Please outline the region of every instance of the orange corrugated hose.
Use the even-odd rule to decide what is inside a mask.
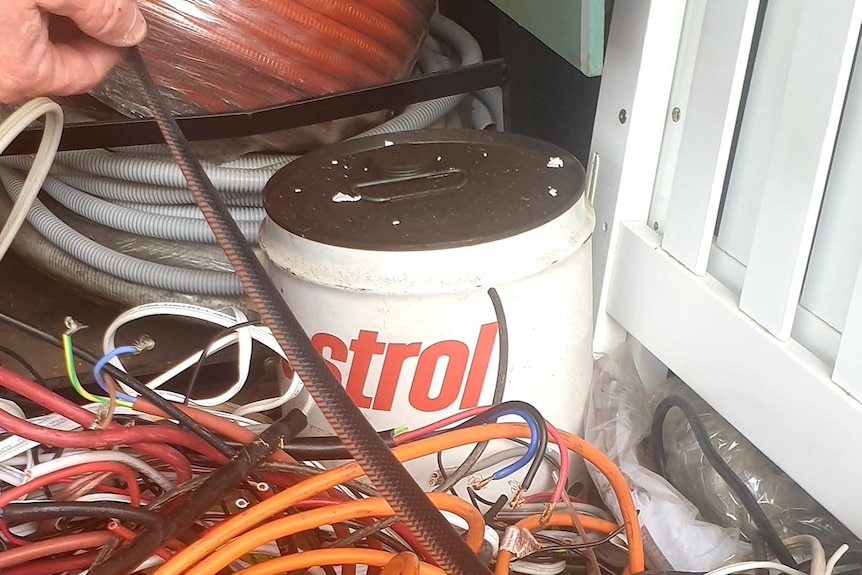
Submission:
[[[362,499],[318,508],[270,521],[232,540],[200,560],[194,567],[194,575],[214,575],[237,558],[270,541],[322,526],[367,517],[387,517],[393,514],[389,504],[381,497]],[[467,521],[468,527],[466,542],[471,549],[478,551],[483,541],[484,531],[484,519],[477,509],[464,500],[454,496],[432,492],[429,496],[439,509],[449,511],[458,515]],[[209,538],[211,534],[205,534],[203,538]]]
[[[156,575],[181,575],[224,544],[261,524],[285,509],[330,487],[362,476],[360,466],[354,462],[323,473],[301,482],[223,522],[212,529],[203,537],[178,554],[157,571]],[[582,439],[567,433],[562,433],[565,446],[588,461],[607,477],[619,503],[629,548],[628,572],[634,574],[644,571],[644,558],[642,538],[636,510],[624,476],[608,457],[599,450]],[[489,424],[482,426],[447,432],[433,437],[397,447],[393,451],[401,461],[408,461],[419,457],[455,447],[499,438],[518,437],[522,438],[529,437],[529,428],[522,424]]]

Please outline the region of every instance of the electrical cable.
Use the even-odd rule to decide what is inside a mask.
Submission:
[[[181,425],[194,433],[209,444],[227,458],[233,456],[233,450],[223,441],[204,427],[198,424],[173,404],[163,399],[155,392],[127,373],[109,364],[105,366],[105,372],[137,392]],[[62,349],[62,342],[54,336],[39,329],[27,323],[0,312],[0,320],[26,333]],[[74,355],[93,366],[99,360],[95,356],[77,347],[73,347]],[[15,390],[26,397],[32,398],[28,393]],[[71,418],[86,427],[89,425]],[[53,411],[59,410],[42,404]]]
[[[547,444],[547,424],[539,412],[532,406],[524,402],[516,401],[509,401],[496,406],[475,408],[463,411],[418,429],[409,431],[395,436],[396,445],[424,436],[445,426],[468,417],[472,418],[456,427],[456,429],[478,425],[492,421],[504,415],[512,414],[517,415],[525,420],[533,431],[530,444],[525,454],[517,461],[495,472],[491,477],[478,482],[478,486],[484,486],[488,481],[502,479],[512,474],[532,460],[532,464],[521,482],[521,486],[512,504],[519,505],[518,500],[526,489],[530,487],[541,466],[543,453],[545,453]],[[565,478],[561,478],[561,483],[565,482]]]
[[[61,336],[63,349],[64,361],[68,378],[74,390],[84,399],[93,403],[109,403],[110,399],[107,397],[97,396],[87,391],[80,382],[75,363],[72,339],[72,330],[71,328]],[[123,405],[130,406],[133,404],[128,401],[123,401]]]
[[[107,393],[108,391],[108,386],[103,377],[102,373],[108,363],[115,358],[124,355],[137,355],[142,350],[134,346],[122,346],[109,352],[97,361],[93,368],[94,377],[100,388]],[[128,402],[130,405],[134,403],[135,398],[123,393],[118,393],[117,398],[122,401]]]
[[[619,536],[623,531],[623,527],[621,526],[614,531],[599,539],[590,541],[561,545],[556,545],[544,546],[540,549],[524,555],[521,559],[538,558],[546,555],[560,552],[577,551],[589,548],[595,548],[611,542],[615,538]]]
[[[239,425],[234,421],[204,410],[190,406],[184,406],[180,404],[175,406],[188,418],[205,428],[224,436],[232,441],[242,444],[248,443],[256,437],[253,432]],[[333,439],[337,442],[337,437],[321,441],[319,445],[314,443],[315,438],[295,438],[290,441],[296,441],[300,443],[300,449],[309,449],[313,455],[312,459],[318,455],[317,449],[329,450],[337,456],[341,454],[333,445]],[[164,418],[173,418],[164,411],[160,407],[143,398],[138,398],[134,405],[134,409],[142,413]],[[272,456],[273,461],[290,462],[294,461],[288,454],[282,451],[276,451]],[[333,459],[344,459],[347,457],[341,456]]]
[[[248,321],[247,315],[236,308],[230,308],[232,314],[186,303],[149,303],[128,310],[119,315],[105,330],[102,343],[105,354],[116,347],[115,340],[116,334],[120,327],[142,318],[168,316],[197,320],[225,328]],[[281,349],[272,334],[265,328],[252,326],[237,331],[230,336],[222,338],[208,346],[210,353],[214,353],[236,342],[239,356],[237,380],[225,392],[210,398],[194,400],[190,402],[207,407],[212,407],[227,402],[242,389],[249,375],[253,341],[257,341],[283,356]],[[147,383],[147,387],[156,390],[172,379],[197,363],[205,352],[202,350],[177,363],[174,367]],[[185,397],[180,394],[160,390],[159,395],[179,403],[185,403]],[[126,371],[119,357],[112,360],[111,365]]]
[[[494,310],[499,335],[498,362],[494,389],[491,401],[492,406],[500,405],[504,398],[508,374],[509,342],[508,326],[502,301],[496,288],[492,287],[486,290]],[[443,491],[452,488],[472,471],[474,467],[484,453],[490,442],[479,442],[458,467],[445,478],[443,482],[436,490]],[[446,474],[445,470],[441,469],[442,474]]]
[[[101,547],[111,539],[113,535],[110,531],[93,531],[89,532],[52,538],[48,540],[33,543],[11,550],[0,552],[0,569],[4,569],[31,561],[69,552],[76,552],[81,550]]]
[[[724,460],[712,444],[708,433],[698,413],[686,400],[678,396],[670,396],[661,401],[653,416],[651,431],[651,441],[656,469],[660,475],[668,479],[663,436],[663,426],[667,413],[675,407],[683,413],[704,455],[717,474],[724,480],[746,510],[765,541],[781,562],[796,569],[798,565],[793,556],[784,544],[755,497],[746,485]]]
[[[281,449],[286,438],[294,437],[305,428],[307,421],[305,415],[297,410],[293,410],[268,427],[253,441],[240,450],[234,458],[211,474],[194,492],[194,497],[187,497],[167,515],[145,526],[131,542],[123,548],[123,553],[114,553],[98,566],[91,569],[92,575],[125,575],[163,546],[165,542],[192,525],[214,503],[245,478],[274,451]]]
[[[199,562],[194,568],[195,575],[215,575],[235,558],[240,557],[261,545],[276,538],[303,531],[324,524],[363,517],[391,515],[392,510],[382,497],[353,501],[317,508],[270,521],[232,540]],[[475,553],[479,550],[484,540],[485,527],[483,518],[476,509],[461,499],[445,494],[432,493],[428,495],[436,508],[454,513],[468,522],[468,529],[465,537],[466,545]]]
[[[336,468],[323,472],[284,490],[212,527],[205,538],[192,543],[157,571],[156,575],[181,575],[228,541],[264,522],[299,502],[338,484],[360,477],[363,473],[359,464],[355,461]],[[637,574],[644,570],[644,553],[643,542],[637,514],[627,482],[622,473],[605,454],[579,437],[561,431],[565,446],[595,466],[597,470],[607,477],[610,486],[617,498],[629,548],[628,573]],[[527,437],[529,432],[526,425],[516,424],[488,424],[480,426],[450,431],[424,439],[398,446],[393,449],[393,454],[402,461],[408,461],[444,450],[485,440]],[[568,514],[557,514],[569,518]],[[615,524],[610,530],[616,529]]]
[[[605,534],[616,533],[618,526],[611,522],[587,516],[581,516],[574,518],[569,513],[556,513],[548,517],[538,516],[531,516],[516,523],[513,529],[522,529],[531,531],[541,528],[553,526],[574,526],[574,519],[580,521],[585,529]],[[508,575],[510,563],[513,555],[510,548],[504,548],[502,544],[496,558],[495,575]],[[630,548],[630,563],[632,552]]]
[[[188,405],[193,390],[195,386],[206,357],[210,355],[211,351],[220,340],[227,336],[232,334],[238,330],[248,327],[259,325],[260,321],[244,321],[235,324],[220,331],[207,342],[203,349],[198,360],[195,364],[188,381],[185,393],[184,404]]]
[[[62,109],[58,104],[47,98],[38,98],[25,103],[0,124],[0,153],[6,149],[14,140],[34,122],[45,115],[45,124],[42,139],[31,167],[12,210],[0,232],[0,260],[2,260],[18,231],[25,220],[28,212],[37,199],[38,194],[48,174],[59,146],[62,134],[64,117]]]
[[[173,487],[172,482],[151,465],[132,455],[123,451],[111,450],[95,452],[89,451],[73,453],[65,453],[60,457],[34,465],[25,472],[28,480],[46,475],[55,471],[87,463],[100,463],[111,461],[121,463],[147,477],[155,484],[164,491],[170,491]]]
[[[96,422],[94,414],[69,401],[53,392],[0,366],[0,386],[15,392],[47,409],[81,425],[85,429],[91,428]],[[178,481],[184,481],[191,478],[191,470],[188,461],[175,449],[166,445],[156,445],[138,440],[131,442],[130,446],[147,454],[161,459],[175,469]],[[115,431],[123,429],[115,423],[108,426],[108,430]],[[59,342],[52,336],[45,334],[51,342]],[[24,421],[12,416],[13,423]],[[4,314],[0,313],[0,319],[4,319]],[[126,430],[131,433],[135,430]]]
[[[303,572],[311,567],[317,566],[332,565],[336,566],[348,564],[384,567],[396,556],[390,552],[356,548],[309,550],[301,553],[275,558],[239,571],[243,575],[278,575],[282,573]],[[419,565],[419,575],[447,575],[446,571],[424,562]]]
[[[767,569],[790,575],[808,575],[803,572],[785,565],[785,564],[772,561],[745,561],[728,565],[708,572],[704,575],[731,575],[738,573],[760,569]]]
[[[213,447],[189,432],[178,428],[153,425],[130,428],[119,427],[99,430],[67,431],[49,428],[20,419],[0,409],[0,427],[14,434],[49,446],[79,448],[110,448],[120,445],[131,445],[143,443],[167,443],[189,448],[216,461],[220,461],[224,458]]]
[[[288,357],[288,361],[298,374],[333,429],[365,471],[372,483],[391,505],[402,521],[417,537],[439,565],[451,575],[481,575],[489,571],[464,544],[449,524],[440,516],[425,494],[385,445],[326,365],[274,284],[228,212],[226,206],[191,151],[189,145],[152,80],[137,48],[124,49],[125,64],[132,70],[137,86],[160,128],[173,158],[180,167],[192,194],[255,308]]]
[[[148,511],[131,507],[127,504],[104,502],[95,503],[78,501],[56,502],[35,502],[10,503],[0,509],[0,518],[11,526],[19,525],[26,522],[67,517],[88,517],[106,519],[116,519],[142,525],[149,525],[159,520],[158,516]]]
[[[5,346],[0,346],[0,354],[7,356],[26,369],[34,381],[45,387],[46,383],[44,379],[31,363],[25,358],[14,350]]]
[[[86,552],[75,555],[70,555],[63,557],[59,557],[29,561],[12,567],[4,568],[3,575],[53,575],[84,569],[90,566],[99,553],[96,552]]]

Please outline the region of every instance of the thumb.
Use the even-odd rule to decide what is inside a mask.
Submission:
[[[146,35],[147,27],[144,17],[134,0],[36,0],[37,5],[45,11],[72,19],[81,31],[95,39],[112,46],[121,47],[133,46],[141,42]]]

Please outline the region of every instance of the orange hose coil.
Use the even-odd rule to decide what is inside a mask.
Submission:
[[[163,0],[139,0],[148,21],[150,33],[141,50],[157,83],[165,88],[175,112],[188,113],[220,112],[255,109],[323,94],[359,88],[405,77],[411,69],[435,5],[435,0],[186,0],[179,2]],[[95,94],[120,111],[143,112],[130,97],[129,74],[119,69]]]

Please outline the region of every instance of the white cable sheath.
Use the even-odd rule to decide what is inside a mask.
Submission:
[[[19,108],[0,125],[0,153],[6,149],[21,133],[42,116],[46,117],[43,136],[33,164],[25,181],[21,193],[0,233],[0,261],[4,256],[25,219],[29,210],[36,198],[51,167],[59,145],[62,133],[64,116],[61,108],[58,104],[47,98],[38,98],[28,102]]]
[[[238,376],[236,382],[226,391],[213,397],[201,399],[189,399],[189,401],[202,406],[214,406],[227,402],[240,391],[248,379],[252,350],[252,339],[268,339],[278,348],[278,344],[268,330],[255,326],[249,326],[221,339],[208,349],[194,354],[164,374],[147,383],[151,389],[157,389],[174,377],[195,364],[203,353],[210,355],[234,342],[238,342]],[[171,303],[154,303],[136,307],[121,314],[106,328],[103,340],[104,354],[116,348],[115,340],[116,334],[120,327],[138,319],[155,316],[171,316],[195,319],[226,328],[248,321],[247,315],[233,307],[230,314],[191,304]],[[185,397],[180,394],[162,391],[162,395],[172,401],[184,401]],[[114,366],[125,371],[125,367],[119,357],[110,361]],[[138,395],[120,382],[125,393],[134,396]]]
[[[85,463],[112,461],[121,463],[147,477],[165,491],[173,490],[173,483],[155,468],[136,457],[125,452],[109,450],[100,450],[98,451],[85,451],[66,454],[49,461],[44,462],[29,468],[25,472],[28,481],[48,474],[58,470]]]

